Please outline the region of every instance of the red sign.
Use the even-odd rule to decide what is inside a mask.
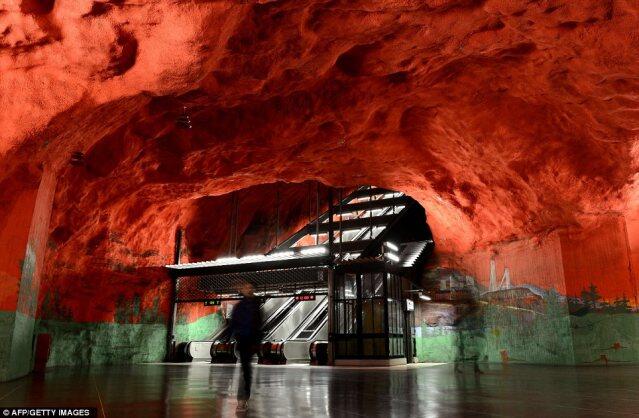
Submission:
[[[316,299],[315,295],[313,294],[299,294],[301,295],[296,295],[295,298],[296,301],[312,301]]]

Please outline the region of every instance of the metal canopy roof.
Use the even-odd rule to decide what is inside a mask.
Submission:
[[[202,301],[216,298],[221,299],[233,298],[238,292],[241,284],[247,282],[252,284],[256,293],[278,292],[280,294],[294,294],[304,290],[312,290],[314,294],[318,291],[326,291],[328,280],[328,266],[323,266],[293,268],[234,273],[210,274],[197,277],[186,276],[179,279],[177,285],[177,302],[191,302]]]
[[[270,270],[324,266],[330,264],[330,257],[327,253],[314,255],[315,254],[306,255],[299,252],[289,251],[260,256],[251,256],[239,258],[227,258],[210,261],[182,264],[167,265],[166,267],[175,277],[190,276],[197,276],[228,273],[244,273]]]
[[[412,268],[416,266],[420,263],[424,261],[424,257],[427,252],[434,246],[434,242],[431,240],[425,240],[423,241],[406,243],[403,247],[402,251],[400,255],[400,265],[405,268]]]

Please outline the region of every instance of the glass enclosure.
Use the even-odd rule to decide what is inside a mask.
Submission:
[[[335,275],[333,302],[334,310],[333,344],[336,359],[367,359],[384,359],[404,357],[404,317],[402,295],[402,278],[394,274],[383,272],[367,272],[365,273],[344,273]]]

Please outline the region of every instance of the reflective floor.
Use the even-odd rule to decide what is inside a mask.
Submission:
[[[381,369],[352,369],[300,366],[256,366],[255,385],[249,412],[240,416],[278,417],[345,416],[413,417],[496,416],[523,417],[608,417],[618,415],[639,416],[639,366],[585,367],[492,366],[476,377],[470,367],[462,373],[455,373],[451,365],[434,365],[429,367]],[[203,364],[177,365],[148,365],[97,367],[86,369],[61,368],[48,371],[44,377],[32,376],[0,384],[0,406],[98,407],[100,417],[204,417],[235,416],[238,371],[237,367]]]

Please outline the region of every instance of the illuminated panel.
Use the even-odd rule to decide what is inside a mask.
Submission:
[[[194,268],[223,266],[276,261],[283,260],[288,260],[301,257],[322,255],[327,253],[327,249],[320,247],[310,247],[310,248],[302,251],[298,254],[292,251],[281,251],[267,255],[250,255],[239,258],[233,257],[224,257],[214,260],[179,264],[167,265],[164,267],[177,270]]]
[[[300,247],[311,246],[316,244],[316,234],[308,234],[305,235],[293,244],[292,247]],[[328,239],[328,233],[320,233],[319,235],[318,244],[323,244],[327,243]]]
[[[367,228],[361,228],[363,229],[347,230],[343,231],[341,242],[349,242],[357,239],[363,235]],[[340,235],[339,231],[335,231],[335,242],[339,242],[340,240],[339,235]]]

